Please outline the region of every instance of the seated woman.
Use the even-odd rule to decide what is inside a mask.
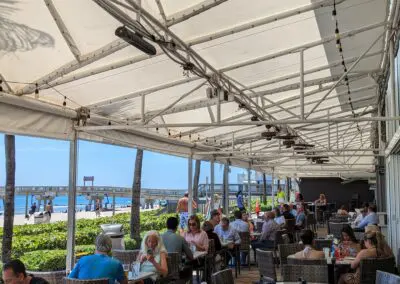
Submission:
[[[384,258],[394,256],[390,248],[387,244],[385,240],[383,235],[379,232],[371,232],[366,234],[365,235],[364,240],[366,248],[362,250],[358,253],[356,258],[351,264],[351,269],[356,269],[356,273],[347,273],[341,276],[338,283],[341,284],[360,284],[360,260],[368,258]]]
[[[207,234],[207,233],[200,229],[200,221],[198,217],[199,216],[193,215],[189,217],[188,224],[188,228],[187,232],[184,232],[183,236],[188,243],[190,245],[195,247],[196,251],[208,251],[209,241]]]
[[[304,246],[303,250],[294,254],[294,257],[298,259],[318,259],[325,258],[324,253],[325,252],[315,250],[313,247],[314,237],[314,233],[310,230],[304,230],[300,237],[302,242]]]
[[[247,212],[243,212],[242,215],[242,220],[248,224],[249,226],[249,231],[251,235],[254,231],[254,225],[253,223],[249,221],[249,214]],[[254,239],[256,238],[253,236],[251,236],[252,241]]]
[[[138,257],[138,259],[140,262],[140,272],[155,272],[159,275],[164,277],[168,275],[167,258],[167,252],[163,244],[162,239],[157,231],[150,231],[146,233],[143,239]],[[149,283],[153,283],[157,278],[157,276],[143,280],[145,284]]]
[[[206,232],[207,235],[209,240],[214,240],[215,249],[216,251],[220,251],[222,248],[222,246],[218,235],[214,232],[214,228],[211,222],[207,221],[206,221],[203,223],[202,230]]]
[[[344,216],[348,215],[348,211],[346,209],[345,205],[342,205],[338,211],[337,212],[338,215]]]
[[[321,193],[319,197],[320,198],[316,200],[315,203],[316,205],[321,206],[326,206],[327,204],[327,200],[324,194]]]
[[[341,241],[338,246],[340,251],[340,253],[343,257],[348,256],[355,257],[361,249],[360,243],[357,240],[354,234],[354,232],[350,226],[347,226],[342,229],[341,234]]]

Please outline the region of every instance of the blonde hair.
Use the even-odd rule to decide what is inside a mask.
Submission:
[[[325,194],[322,194],[321,192],[320,196],[320,200],[322,197],[322,200],[326,200]]]
[[[166,249],[163,243],[162,239],[157,231],[153,230],[151,230],[146,233],[142,241],[141,246],[140,253],[143,254],[147,254],[148,249],[149,249],[147,245],[147,241],[149,237],[154,236],[157,238],[157,245],[154,251],[154,254],[158,254],[162,252],[166,252]]]
[[[387,243],[383,234],[379,232],[371,231],[367,233],[366,233],[364,237],[364,239],[369,241],[370,243],[376,247],[377,253],[377,257],[388,257],[393,256],[393,253],[391,249]]]

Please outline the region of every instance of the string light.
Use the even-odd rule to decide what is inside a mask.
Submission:
[[[35,83],[35,89],[34,94],[35,92],[35,98],[38,99],[39,98],[39,94],[38,83]]]
[[[64,96],[63,106],[65,107],[67,104],[66,100],[67,98],[68,97]]]
[[[190,142],[191,140],[191,133],[189,133],[189,137],[188,135]]]
[[[336,4],[336,0],[334,0],[332,14],[332,19],[335,23],[335,29],[336,47],[342,60],[342,64],[345,76],[344,78],[345,84],[347,88],[348,99],[352,114],[354,118],[356,117],[356,113],[355,113],[353,104],[351,98],[351,91],[349,81],[349,79],[346,73],[348,72],[348,71],[344,57],[343,50],[343,46],[341,41],[339,27],[337,15]],[[358,122],[356,122],[357,131],[361,133],[360,128]]]
[[[171,133],[169,129],[168,132],[168,136],[171,136]]]
[[[3,90],[2,84],[3,82],[0,78],[0,92],[4,91]]]
[[[179,134],[179,139],[181,139],[182,138],[181,131]]]
[[[108,125],[111,126],[111,121],[110,122],[109,120]]]

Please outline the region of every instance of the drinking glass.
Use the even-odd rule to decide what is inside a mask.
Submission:
[[[124,272],[126,278],[128,278],[129,270],[129,264],[123,264],[123,268]]]
[[[138,261],[136,261],[132,263],[132,277],[136,278],[135,277],[139,276],[140,268],[140,262]]]
[[[329,257],[330,252],[330,248],[323,248],[323,251],[325,255],[325,258],[328,259]]]

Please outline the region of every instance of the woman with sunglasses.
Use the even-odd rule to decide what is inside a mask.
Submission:
[[[351,268],[356,269],[356,273],[347,273],[341,276],[339,280],[339,284],[360,284],[360,270],[359,268],[361,259],[372,258],[384,258],[394,256],[390,248],[387,244],[385,240],[383,235],[379,232],[370,232],[365,234],[364,238],[365,244],[366,249],[361,250],[357,255],[356,259],[351,263]]]
[[[195,215],[193,215],[189,217],[188,224],[188,228],[187,232],[184,233],[183,236],[188,243],[197,251],[208,251],[209,241],[208,237],[206,232],[200,229],[200,222],[199,218]]]

